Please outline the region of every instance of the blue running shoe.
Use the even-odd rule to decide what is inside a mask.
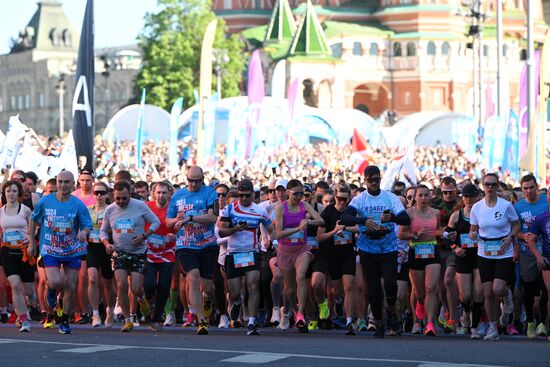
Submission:
[[[70,323],[64,322],[59,325],[59,333],[62,334],[71,334],[72,332],[72,330],[69,324]]]

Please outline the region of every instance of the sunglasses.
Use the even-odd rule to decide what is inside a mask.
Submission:
[[[296,197],[300,197],[304,195],[304,192],[302,191],[295,192],[291,191],[292,195]]]
[[[239,193],[238,196],[240,198],[251,198],[252,196],[252,194],[250,193],[246,194],[242,193]]]
[[[442,194],[445,195],[450,195],[455,192],[453,191],[455,190],[450,190],[446,191],[442,191]]]
[[[228,193],[217,193],[217,196],[220,197],[227,197]]]
[[[129,199],[129,197],[115,197],[115,201],[128,201]]]
[[[99,190],[95,191],[92,193],[96,196],[105,196],[107,193],[107,191]]]
[[[195,183],[195,184],[200,183],[201,183],[203,179],[202,178],[200,179],[195,179],[187,178],[188,183],[190,184]]]
[[[497,183],[484,183],[484,186],[488,188],[495,188],[499,186],[499,184]]]
[[[271,194],[275,193],[276,190],[274,189],[270,189],[269,188],[268,193]]]
[[[409,200],[413,200],[414,196],[413,198],[413,195],[408,195],[406,198]]]
[[[304,196],[307,198],[311,197],[311,193],[304,193]]]
[[[367,178],[366,181],[370,183],[379,183],[381,181],[381,177],[369,177],[371,178]]]
[[[340,197],[336,196],[335,199],[340,202],[344,202],[348,200],[350,198],[348,197]]]

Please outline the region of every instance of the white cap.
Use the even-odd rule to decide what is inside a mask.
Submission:
[[[287,188],[288,180],[286,179],[280,179],[276,181],[275,185],[275,189],[276,189],[280,186],[281,186],[286,189]]]

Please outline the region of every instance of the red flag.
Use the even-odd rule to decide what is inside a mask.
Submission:
[[[357,129],[354,129],[352,139],[352,147],[353,155],[355,159],[356,163],[354,171],[362,174],[369,165],[374,164],[374,160],[372,158],[368,153],[368,144],[366,140]]]

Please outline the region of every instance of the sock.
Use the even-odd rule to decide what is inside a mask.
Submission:
[[[492,328],[496,328],[497,326],[497,322],[489,322],[489,327]]]
[[[347,325],[351,324],[353,319],[351,318],[353,317],[346,317],[346,325]]]
[[[97,310],[93,310],[92,312],[93,316],[99,316],[99,311]]]
[[[254,317],[249,317],[248,324],[249,325],[255,325],[255,322],[256,318]]]
[[[189,309],[189,313],[194,314],[194,313],[193,309],[191,305],[189,305],[188,308]]]
[[[67,314],[63,312],[61,317],[62,323],[69,323],[69,314]]]

